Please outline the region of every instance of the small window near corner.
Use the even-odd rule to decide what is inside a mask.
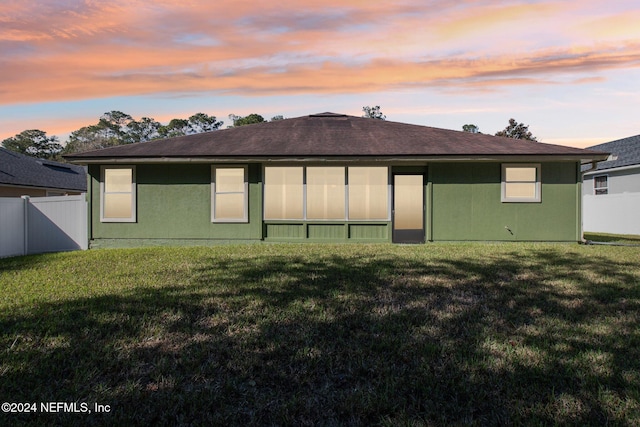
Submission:
[[[606,175],[601,175],[599,176],[595,176],[594,179],[594,194],[597,195],[604,195],[608,194],[608,176]]]
[[[541,201],[541,193],[540,164],[502,164],[502,171],[501,196],[501,202],[512,203],[533,203]]]
[[[136,199],[135,168],[132,166],[103,166],[101,171],[102,173],[100,185],[101,187],[101,222],[136,222]]]
[[[247,166],[212,166],[212,222],[248,222],[248,193],[247,170]]]

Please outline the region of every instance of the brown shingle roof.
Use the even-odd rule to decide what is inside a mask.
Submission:
[[[161,140],[113,147],[65,156],[70,160],[80,162],[91,160],[126,158],[133,159],[218,157],[223,158],[256,157],[371,157],[492,156],[566,156],[585,159],[601,158],[603,153],[563,146],[516,140],[482,134],[478,134],[330,113],[313,115]]]

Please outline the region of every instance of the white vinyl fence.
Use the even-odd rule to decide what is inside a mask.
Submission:
[[[76,196],[45,197],[31,198],[27,197],[19,198],[0,198],[0,257],[52,252],[76,250],[84,250],[88,248],[87,224],[87,203],[83,194]]]
[[[596,195],[583,195],[583,232],[595,232],[613,234],[623,234],[640,235],[640,220],[639,216],[640,208],[640,193],[624,193],[620,194]]]

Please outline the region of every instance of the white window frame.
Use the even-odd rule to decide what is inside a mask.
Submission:
[[[249,188],[248,183],[248,165],[211,165],[211,222],[216,223],[249,223],[248,214],[248,192]],[[243,212],[243,218],[234,219],[224,218],[215,218],[215,212],[216,194],[239,194],[239,192],[233,192],[217,193],[215,179],[217,169],[244,169],[244,183],[243,190],[244,196],[243,201],[244,205]]]
[[[501,184],[501,203],[541,203],[541,164],[537,163],[507,163],[502,165]],[[535,168],[536,172],[535,191],[534,197],[506,197],[506,172],[507,168]],[[532,183],[532,181],[515,181],[513,182]]]
[[[609,175],[607,174],[601,174],[597,175],[593,175],[593,194],[599,196],[604,195],[608,195],[609,193]],[[606,187],[596,187],[596,178],[600,178],[601,177],[605,177],[606,179]],[[597,190],[606,190],[606,192],[604,193],[599,194],[598,195]]]
[[[100,188],[100,221],[107,223],[109,222],[132,223],[137,221],[137,194],[136,171],[136,165],[101,165]],[[105,200],[105,171],[108,169],[129,169],[132,171],[131,194],[131,216],[126,218],[110,218],[104,216]],[[128,194],[126,193],[108,193],[111,194]]]

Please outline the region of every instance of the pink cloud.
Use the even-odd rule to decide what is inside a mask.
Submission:
[[[533,28],[548,19],[561,20],[565,13],[576,12],[563,4],[544,2],[497,1],[467,2],[433,1],[376,2],[327,0],[322,3],[286,0],[280,2],[194,1],[86,1],[63,7],[58,4],[31,1],[7,2],[0,10],[0,48],[5,53],[0,59],[0,104],[81,99],[122,95],[216,91],[246,95],[367,92],[416,87],[452,88],[473,86],[481,90],[493,90],[497,87],[554,83],[553,74],[567,75],[576,82],[593,81],[593,72],[636,67],[640,64],[640,44],[635,42],[595,44],[572,33],[572,44],[567,44],[566,28],[555,33],[561,43],[556,47],[540,46],[533,49],[513,49],[514,43],[529,46]],[[602,32],[614,33],[614,20],[606,18],[598,21]],[[632,31],[633,19],[628,19],[622,32]],[[578,25],[596,19],[589,15],[580,18]]]

